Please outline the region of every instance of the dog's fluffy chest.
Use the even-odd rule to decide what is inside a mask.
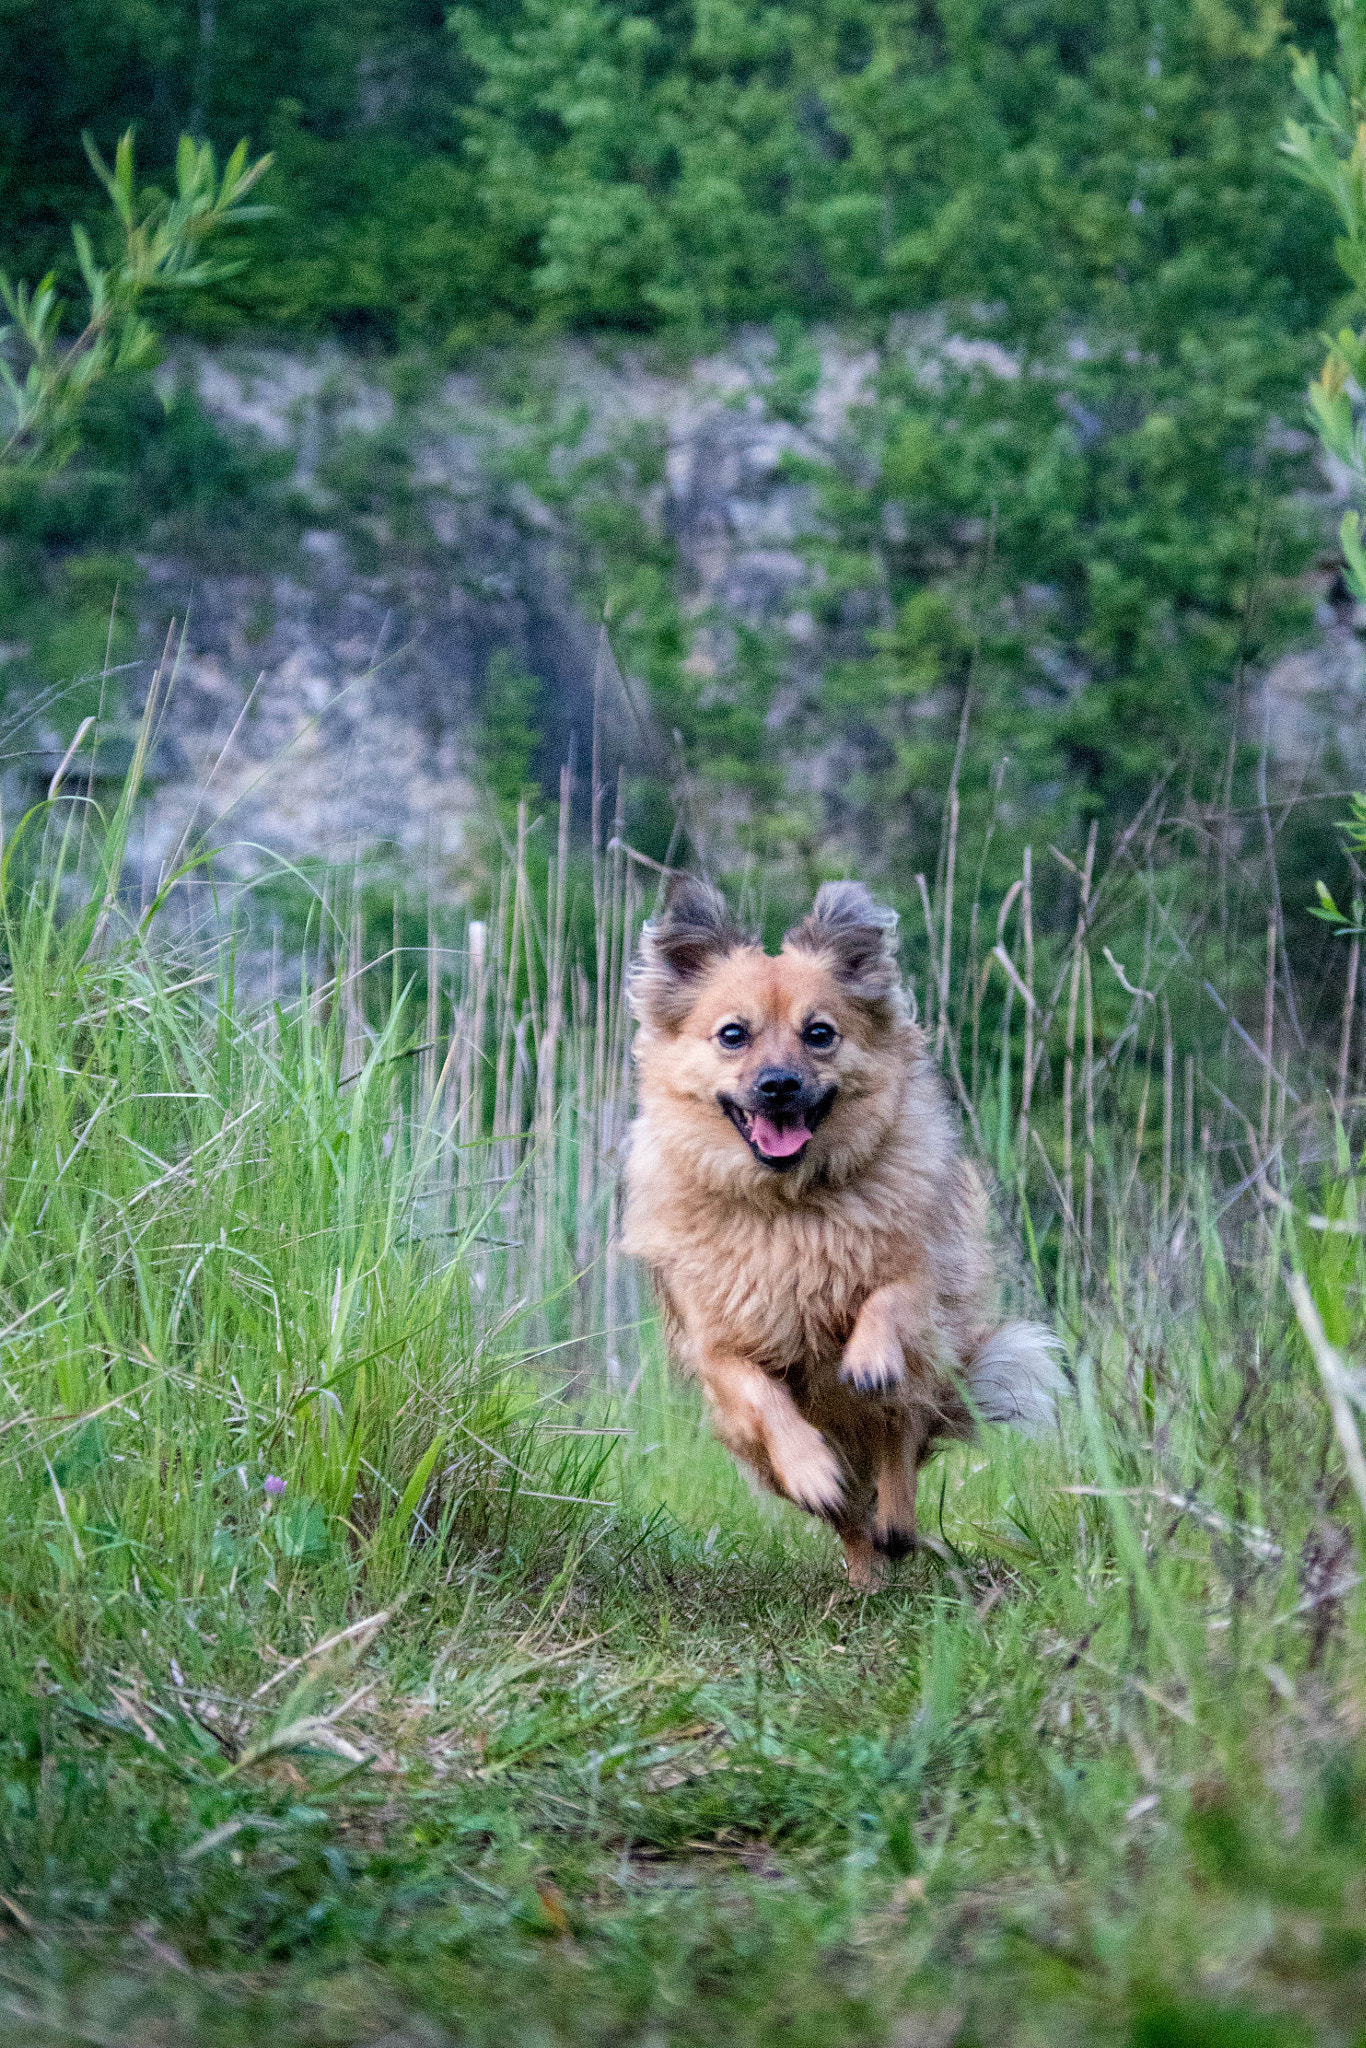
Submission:
[[[682,1349],[690,1354],[699,1343],[718,1350],[733,1349],[775,1371],[817,1371],[836,1365],[863,1302],[874,1289],[905,1275],[910,1261],[906,1244],[880,1227],[860,1203],[852,1215],[847,1201],[840,1206],[764,1213],[728,1205],[723,1216],[679,1207],[650,1246],[638,1246],[654,1265],[682,1329]]]

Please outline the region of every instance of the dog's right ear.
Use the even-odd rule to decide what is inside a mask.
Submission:
[[[895,1002],[899,980],[896,955],[897,914],[890,907],[877,904],[862,883],[848,880],[826,882],[818,889],[810,914],[785,936],[785,946],[826,957],[835,976],[855,999],[875,1007]]]
[[[642,929],[639,952],[629,974],[628,993],[632,1012],[641,1023],[672,1029],[682,1022],[691,1007],[697,982],[710,966],[732,950],[747,943],[746,935],[734,924],[718,891],[694,876],[677,873],[670,878],[660,910]]]

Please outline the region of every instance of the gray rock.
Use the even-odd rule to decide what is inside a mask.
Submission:
[[[191,370],[204,406],[230,432],[291,456],[308,524],[281,534],[277,561],[257,572],[204,573],[175,558],[146,559],[142,610],[144,688],[172,615],[187,620],[185,645],[159,748],[142,852],[151,882],[198,835],[220,846],[226,876],[257,877],[270,862],[389,860],[449,899],[465,892],[478,845],[479,773],[473,744],[489,657],[501,649],[539,680],[546,783],[574,740],[587,761],[599,636],[576,591],[577,532],[550,489],[542,500],[513,460],[552,417],[579,416],[550,465],[610,453],[631,432],[655,438],[663,475],[638,493],[640,515],[675,544],[680,604],[693,636],[687,671],[722,682],[742,626],[778,630],[789,672],[773,721],[796,714],[827,653],[853,653],[863,627],[885,623],[875,596],[833,636],[813,601],[820,579],[802,550],[820,522],[817,498],[788,460],[824,454],[846,430],[850,408],[866,398],[876,360],[824,337],[821,380],[803,426],[770,417],[761,399],[772,339],[756,331],[727,351],[670,372],[627,352],[613,358],[567,343],[516,369],[541,402],[528,410],[499,395],[508,365],[447,378],[415,415],[400,415],[373,373],[338,349],[199,351],[167,369],[168,378]],[[1275,756],[1297,772],[1366,780],[1366,677],[1354,624],[1327,612],[1318,642],[1279,660],[1260,685]],[[338,449],[383,452],[401,431],[409,438],[411,516],[347,510],[324,487]],[[929,380],[944,359],[1010,379],[1020,366],[992,344],[960,341],[934,318],[905,323],[907,356]],[[649,747],[638,690],[603,722],[608,748],[637,759]],[[835,747],[825,761],[805,761],[795,780],[835,809],[847,768]],[[1043,695],[1072,694],[1086,679],[1041,643],[1035,656]],[[1053,593],[1033,586],[1022,595],[1022,621],[1048,609]],[[902,538],[903,508],[888,508],[888,539]]]

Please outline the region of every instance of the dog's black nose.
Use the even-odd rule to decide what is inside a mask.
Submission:
[[[802,1077],[794,1071],[771,1067],[762,1070],[755,1082],[755,1094],[767,1110],[791,1108],[802,1090]]]

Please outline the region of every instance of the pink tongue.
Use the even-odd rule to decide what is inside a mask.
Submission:
[[[780,1127],[764,1116],[755,1114],[752,1124],[752,1137],[761,1152],[770,1157],[789,1157],[799,1152],[809,1139],[811,1133],[803,1127]]]

